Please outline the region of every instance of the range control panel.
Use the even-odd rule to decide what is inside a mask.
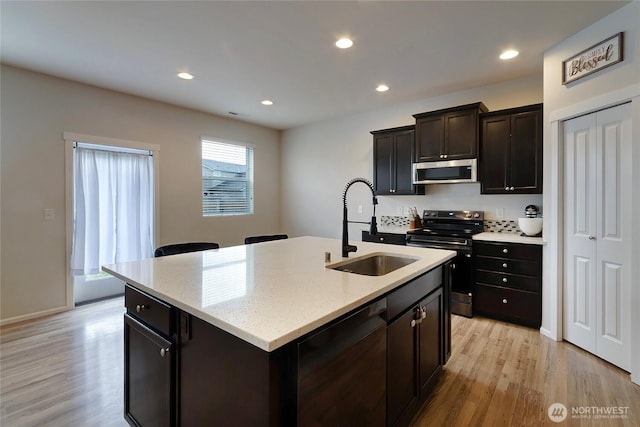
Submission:
[[[434,210],[425,210],[423,213],[423,219],[443,219],[450,218],[448,219],[471,220],[478,220],[482,221],[484,217],[484,213],[481,211],[470,211],[466,210],[462,211],[456,211]]]

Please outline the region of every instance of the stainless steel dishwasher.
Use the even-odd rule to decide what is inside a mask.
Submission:
[[[369,305],[346,317],[314,333],[297,345],[298,358],[297,373],[297,426],[321,425],[342,426],[364,425],[369,426],[384,426],[386,421],[386,298]]]

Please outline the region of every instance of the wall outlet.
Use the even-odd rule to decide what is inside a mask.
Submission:
[[[503,219],[504,217],[504,208],[496,208],[495,215],[497,220],[498,219]]]
[[[55,210],[52,208],[45,208],[43,212],[44,220],[50,221],[51,220],[55,220]]]
[[[362,214],[363,212],[363,205],[359,205],[358,204],[357,209],[358,214]]]

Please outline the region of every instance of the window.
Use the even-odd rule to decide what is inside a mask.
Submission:
[[[253,213],[253,148],[249,146],[202,139],[202,185],[203,216],[245,215]]]

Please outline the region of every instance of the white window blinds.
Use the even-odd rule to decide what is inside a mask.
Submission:
[[[206,140],[202,139],[202,184],[203,216],[243,215],[253,213],[253,148],[249,146]]]

